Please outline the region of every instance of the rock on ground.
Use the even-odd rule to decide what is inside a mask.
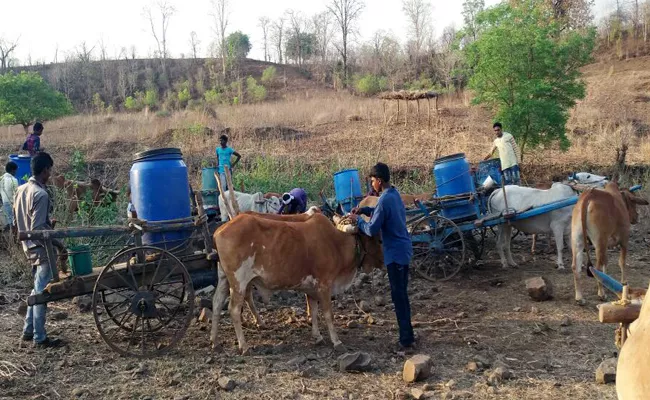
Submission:
[[[526,280],[526,287],[529,295],[533,300],[538,301],[545,301],[551,299],[553,296],[553,289],[552,285],[550,281],[543,277],[535,277]]]
[[[412,357],[405,362],[403,369],[403,380],[408,383],[410,383],[425,379],[430,375],[431,364],[431,360],[429,356],[419,354]]]
[[[228,377],[222,377],[218,379],[218,384],[220,388],[226,391],[230,391],[234,389],[236,385],[234,380]]]
[[[371,358],[369,354],[362,352],[355,352],[353,353],[346,353],[342,355],[338,358],[338,364],[340,372],[366,371],[370,368]]]
[[[604,360],[599,366],[596,371],[596,382],[600,384],[605,384],[614,383],[616,380],[616,376],[617,358],[609,358],[611,359]]]

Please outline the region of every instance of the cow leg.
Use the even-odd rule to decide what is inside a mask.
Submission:
[[[557,266],[558,270],[564,270],[565,266],[563,262],[564,233],[564,227],[560,224],[551,224],[551,227],[555,241],[557,253]],[[549,239],[547,247],[550,247],[550,237]]]
[[[505,228],[505,225],[500,225],[498,228],[498,232],[496,244],[497,245],[497,249],[500,259],[503,268],[506,269],[508,266],[504,252],[504,245],[505,241],[504,236],[507,236],[504,232]]]
[[[585,304],[581,289],[581,274],[584,252],[584,242],[582,230],[580,226],[573,226],[572,229],[571,241],[572,249],[572,268],[574,276],[575,294],[575,300],[577,304],[581,306]]]
[[[596,245],[596,268],[601,271],[606,273],[607,256],[607,239],[603,239],[602,237],[595,241]],[[603,285],[601,284],[600,280],[596,279],[598,290],[598,296],[600,300],[606,300],[606,296],[603,289]]]
[[[217,287],[213,296],[213,312],[211,332],[210,336],[213,350],[218,349],[217,340],[218,326],[222,309],[230,290],[229,283],[220,265],[218,268],[218,282]],[[228,308],[231,309],[230,303]]]
[[[307,320],[310,321],[312,320],[312,316],[311,303],[309,295],[305,294],[306,298],[306,310]],[[316,314],[318,314],[317,312],[316,310]],[[318,310],[318,308],[315,309]]]
[[[311,314],[312,330],[312,337],[314,338],[317,345],[322,343],[324,339],[321,334],[318,325],[318,310],[319,306],[318,303],[318,299],[315,298],[308,295],[306,295],[307,299],[307,304],[310,310],[312,310],[313,314]]]
[[[504,244],[504,248],[505,254],[507,261],[507,265],[504,266],[506,269],[508,265],[514,268],[518,267],[517,263],[516,263],[512,257],[511,248],[512,230],[512,226],[508,224],[502,224],[503,231],[502,229]],[[502,262],[503,264],[503,259]]]
[[[534,256],[536,248],[537,234],[533,234],[532,237],[531,254],[533,254]]]
[[[242,355],[243,354],[247,354],[248,348],[243,332],[242,325],[242,319],[241,317],[245,293],[243,294],[237,290],[233,290],[231,294],[231,308],[230,312],[233,325],[238,342],[238,347]]]
[[[265,325],[255,305],[252,294],[253,289],[253,285],[249,285],[248,290],[247,288],[246,296],[245,300],[250,310],[254,317],[254,321],[257,327],[261,329],[265,328]]]
[[[330,290],[326,289],[319,292],[318,296],[319,298],[320,306],[322,306],[323,312],[328,329],[331,340],[335,350],[341,350],[344,348],[342,343],[339,339],[335,330],[333,322],[333,315],[331,301],[331,295]],[[317,315],[313,315],[312,321],[317,319]]]

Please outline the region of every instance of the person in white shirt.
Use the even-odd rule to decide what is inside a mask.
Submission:
[[[18,181],[15,176],[17,172],[18,168],[17,164],[11,161],[5,165],[5,174],[0,179],[0,195],[2,202],[2,211],[5,216],[6,225],[1,228],[5,229],[13,224],[13,209],[14,199],[18,186]]]
[[[501,169],[504,175],[505,183],[508,184],[518,185],[520,182],[520,169],[517,161],[520,159],[520,151],[518,146],[515,141],[514,137],[509,132],[503,132],[502,124],[499,122],[493,123],[493,129],[497,136],[489,153],[485,158],[485,160],[491,159],[495,150],[498,150],[501,164]]]

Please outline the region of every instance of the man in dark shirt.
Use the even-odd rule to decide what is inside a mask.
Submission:
[[[378,163],[371,171],[370,175],[372,188],[381,195],[375,208],[356,208],[352,210],[352,218],[357,221],[359,230],[369,236],[377,236],[381,231],[384,260],[387,267],[392,299],[394,306],[399,328],[399,346],[406,351],[414,347],[414,335],[411,323],[411,313],[407,290],[409,264],[412,257],[412,245],[406,225],[406,218],[405,207],[398,192],[390,183],[390,170],[386,164]],[[356,215],[366,215],[371,216],[370,222],[366,222]]]
[[[45,186],[50,178],[54,162],[48,153],[40,152],[31,161],[32,176],[27,183],[19,187],[15,196],[14,215],[14,220],[18,233],[29,231],[44,230],[51,230],[53,224],[50,218],[50,198]],[[47,285],[52,279],[52,273],[57,270],[54,264],[56,260],[49,259],[44,242],[36,240],[23,240],[22,244],[24,252],[32,266],[32,272],[34,279],[34,288],[31,293],[33,295],[43,292]],[[41,304],[28,307],[22,338],[25,341],[34,341],[36,347],[58,347],[63,341],[47,336],[45,327],[47,304]],[[62,256],[66,254],[65,244],[57,239],[52,239],[52,244],[60,250]]]

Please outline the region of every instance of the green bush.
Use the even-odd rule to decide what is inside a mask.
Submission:
[[[94,111],[98,113],[102,113],[106,110],[106,106],[99,93],[95,93],[92,98],[92,102]]]
[[[267,95],[267,90],[263,85],[259,85],[256,80],[252,77],[247,77],[247,89],[249,98],[254,102],[259,102],[265,100]]]
[[[219,104],[223,102],[223,98],[222,94],[215,89],[209,89],[211,90],[207,90],[204,94],[204,98],[205,100],[208,104],[213,106]]]
[[[185,108],[191,98],[191,96],[190,92],[188,88],[182,88],[178,93],[178,101],[179,105],[181,108]]]
[[[139,106],[137,100],[131,96],[129,96],[125,99],[124,104],[124,108],[129,111],[137,111],[139,110]]]
[[[387,81],[385,77],[375,75],[371,74],[367,74],[357,80],[355,87],[356,87],[357,92],[369,96],[379,93],[387,88]]]
[[[159,100],[157,91],[153,90],[147,90],[144,96],[144,105],[150,108],[155,108],[158,106],[158,102]]]
[[[276,78],[277,70],[274,66],[270,66],[265,69],[262,74],[261,81],[262,83],[269,84],[274,82]]]

